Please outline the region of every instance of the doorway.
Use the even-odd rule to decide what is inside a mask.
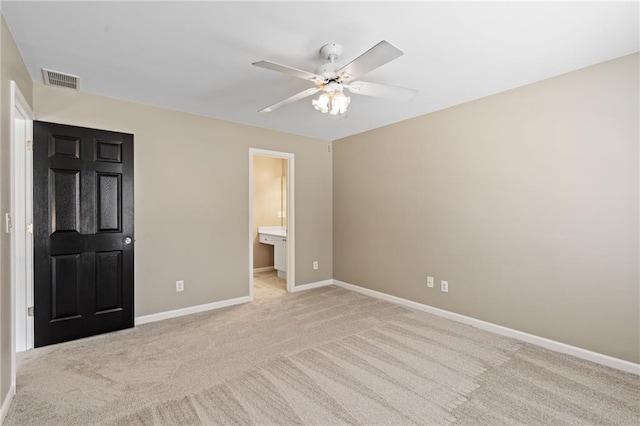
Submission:
[[[294,286],[295,274],[294,183],[294,154],[288,153],[250,148],[249,153],[249,259],[250,286],[249,291],[250,299],[254,300],[257,285],[260,295],[273,297],[279,293],[291,292]]]

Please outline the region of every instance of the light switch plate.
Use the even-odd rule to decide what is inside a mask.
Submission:
[[[13,226],[12,221],[11,213],[5,213],[5,231],[6,233],[10,233]]]

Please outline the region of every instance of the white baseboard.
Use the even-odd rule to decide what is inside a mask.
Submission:
[[[9,389],[9,390],[0,408],[0,425],[3,424],[5,418],[7,414],[12,401],[15,395],[15,386],[12,385]]]
[[[292,292],[297,292],[304,291],[312,289],[326,286],[334,284],[334,280],[330,279],[328,280],[321,281],[305,284],[297,285],[293,287]]]
[[[266,266],[268,267],[264,267],[254,268],[253,271],[255,273],[265,272],[272,271],[274,270],[274,266]]]
[[[137,317],[135,319],[135,325],[139,325],[143,324],[186,315],[232,306],[249,302],[252,300],[248,296],[247,296],[226,300],[179,309]]]
[[[226,300],[190,307],[137,317],[135,319],[135,325],[139,325],[187,315],[236,305],[250,302],[252,301],[249,296],[246,296],[237,298]],[[330,285],[334,285],[334,280],[327,280],[294,286],[292,292],[297,292]],[[267,267],[267,270],[273,270],[273,267]]]
[[[332,280],[334,284],[342,288],[405,306],[476,327],[481,329],[543,347],[550,350],[570,355],[633,374],[640,375],[640,364],[634,363],[556,341],[498,325],[423,304],[354,285],[337,280]]]

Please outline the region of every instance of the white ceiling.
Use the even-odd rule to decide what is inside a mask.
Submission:
[[[33,79],[42,82],[41,67],[80,76],[80,90],[285,132],[333,140],[455,105],[639,51],[639,2],[518,2],[255,2],[54,2],[2,1],[2,11]],[[340,62],[345,64],[383,39],[404,50],[405,55],[364,76],[362,80],[419,89],[419,95],[408,104],[354,95],[346,118],[334,120],[312,108],[311,97],[269,113],[257,113],[260,109],[312,86],[310,82],[252,66],[252,62],[265,59],[312,71],[322,62],[317,50],[332,41],[345,47]]]

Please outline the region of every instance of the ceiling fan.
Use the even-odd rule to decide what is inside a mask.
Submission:
[[[401,56],[403,52],[388,42],[383,40],[361,55],[346,65],[340,65],[336,61],[342,53],[342,46],[333,43],[323,46],[320,50],[320,55],[328,61],[319,66],[313,73],[269,61],[259,61],[251,64],[255,66],[280,72],[313,82],[315,86],[262,109],[258,112],[270,112],[284,105],[304,99],[317,93],[322,92],[318,99],[313,99],[312,104],[316,110],[333,115],[340,115],[345,113],[351,99],[343,93],[345,88],[351,93],[399,101],[407,101],[412,99],[419,91],[412,89],[378,84],[364,81],[354,81],[359,77]]]

